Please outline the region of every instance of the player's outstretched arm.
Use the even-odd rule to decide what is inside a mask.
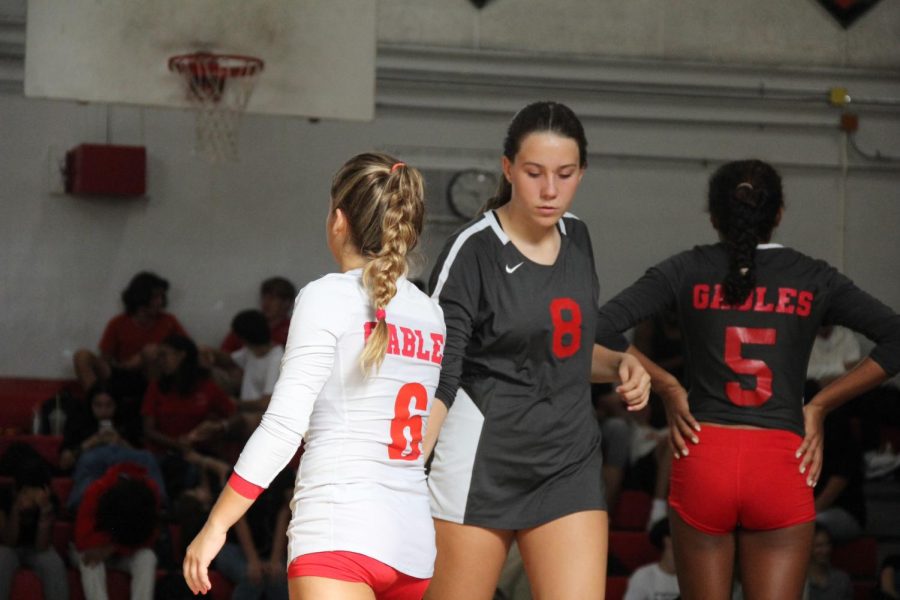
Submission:
[[[663,399],[670,432],[670,444],[675,457],[680,458],[689,454],[688,446],[685,440],[689,440],[695,444],[699,443],[699,439],[695,432],[700,432],[700,426],[691,414],[689,408],[686,391],[677,379],[667,371],[659,366],[633,346],[629,346],[627,353],[637,358],[649,374],[651,381],[651,389]]]
[[[591,382],[619,382],[616,391],[626,404],[629,411],[637,411],[645,407],[649,399],[651,379],[649,375],[640,362],[635,357],[628,354],[614,351],[602,346],[595,344],[593,348],[591,376]]]
[[[252,504],[253,500],[243,496],[233,489],[230,485],[225,485],[204,526],[187,548],[183,565],[183,575],[188,586],[194,594],[206,594],[211,588],[208,573],[209,565],[224,545],[228,529],[236,523],[246,512]]]

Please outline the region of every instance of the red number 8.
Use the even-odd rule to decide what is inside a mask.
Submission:
[[[576,354],[580,347],[581,341],[581,330],[582,316],[579,305],[570,298],[558,298],[551,301],[550,308],[553,330],[552,350],[555,356],[560,359],[567,358]],[[571,314],[569,319],[563,319],[563,311],[567,311]],[[565,344],[564,340],[566,335],[570,336],[569,342]]]
[[[392,459],[414,461],[421,455],[420,443],[423,436],[422,416],[419,414],[411,415],[410,404],[413,400],[415,410],[424,413],[427,409],[428,398],[426,388],[418,383],[407,383],[400,388],[395,401],[395,416],[391,423],[391,444],[388,448],[389,458]]]

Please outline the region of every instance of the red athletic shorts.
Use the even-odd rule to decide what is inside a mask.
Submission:
[[[431,579],[420,579],[404,574],[389,566],[365,555],[346,551],[330,551],[302,555],[294,559],[288,567],[288,578],[308,576],[320,577],[345,581],[363,583],[372,588],[378,600],[421,600]]]
[[[799,472],[800,461],[795,454],[803,440],[797,434],[784,430],[728,428],[705,424],[697,435],[701,441],[697,445],[689,444],[689,456],[673,460],[669,500],[670,505],[686,523],[703,532],[714,535],[728,533],[739,527],[750,530],[767,530],[783,528],[815,520],[813,490],[806,483],[806,475]]]

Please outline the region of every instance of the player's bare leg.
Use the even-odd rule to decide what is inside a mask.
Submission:
[[[544,600],[556,598],[584,598],[601,599],[605,597],[607,556],[608,550],[608,515],[605,511],[591,510],[570,514],[537,527],[518,531],[517,540],[535,600]]]
[[[677,576],[682,600],[730,600],[732,593],[732,585],[735,551],[735,541],[734,534],[712,535],[699,531],[685,522],[676,511],[670,510],[670,523]]]
[[[364,583],[344,581],[321,577],[303,576],[288,579],[290,600],[375,600],[375,595],[372,589]]]
[[[781,529],[766,531],[738,531],[738,553],[744,596],[747,600],[794,600],[802,597],[813,543],[814,523],[810,522]]]
[[[424,598],[428,600],[457,600],[463,598],[470,600],[489,600],[493,598],[499,577],[514,535],[512,531],[491,529],[468,525],[463,525],[435,519],[437,550],[434,575]]]

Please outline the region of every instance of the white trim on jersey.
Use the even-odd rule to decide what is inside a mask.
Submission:
[[[482,219],[474,223],[460,233],[454,242],[445,260],[434,289],[431,296],[434,300],[438,300],[443,287],[448,278],[450,269],[463,245],[469,238],[487,227],[492,226],[487,216],[493,214],[487,211]]]
[[[510,240],[508,236],[502,228],[493,210],[490,210],[484,213],[484,217],[488,222],[503,245],[506,245]]]
[[[781,248],[785,247],[781,244],[775,243],[763,243],[757,245],[756,248],[758,250],[773,249],[777,248]]]
[[[466,504],[471,486],[475,459],[484,421],[484,416],[464,390],[460,388],[441,428],[442,442],[435,447],[428,483],[430,495],[432,516],[436,518],[462,524],[465,516]]]

